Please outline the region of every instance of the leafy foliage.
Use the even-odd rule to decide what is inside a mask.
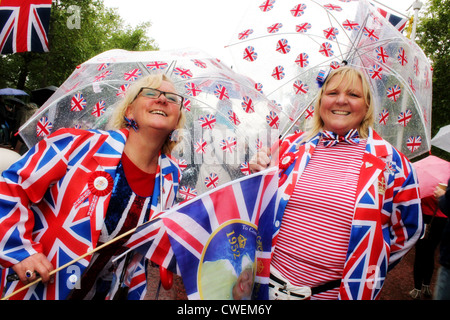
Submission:
[[[0,87],[10,87],[24,89],[28,91],[52,85],[60,86],[79,64],[104,51],[115,48],[135,51],[144,50],[157,50],[154,40],[149,38],[146,33],[150,26],[149,22],[138,25],[135,29],[125,24],[116,9],[106,8],[102,0],[60,0],[53,1],[50,21],[49,38],[50,52],[44,53],[26,52],[0,56]]]

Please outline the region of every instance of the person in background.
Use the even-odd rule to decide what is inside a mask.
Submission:
[[[329,74],[319,92],[310,128],[305,132],[296,133],[284,139],[278,149],[268,153],[260,152],[251,162],[251,171],[259,171],[267,167],[271,161],[278,161],[279,171],[279,202],[274,225],[274,245],[270,268],[269,292],[262,290],[256,297],[275,299],[378,299],[388,271],[396,265],[421,236],[423,226],[417,178],[415,171],[408,159],[373,130],[374,103],[368,82],[361,72],[349,66],[342,66]]]
[[[123,233],[152,218],[173,205],[181,173],[176,161],[169,155],[175,143],[168,138],[173,129],[183,127],[184,115],[182,111],[183,97],[177,94],[170,79],[162,75],[143,77],[131,87],[121,105],[117,107],[111,131],[64,129],[58,130],[38,143],[0,176],[0,253],[1,277],[0,290],[7,296],[40,276],[42,281],[12,296],[11,299],[143,299],[147,285],[146,273],[147,260],[135,252],[131,252],[112,262],[126,250],[122,245],[126,241],[126,237],[50,276],[51,271],[89,252]],[[15,276],[19,280],[7,282],[8,276]]]
[[[421,203],[424,223],[425,223],[425,232],[423,237],[417,241],[415,246],[414,265],[413,273],[414,283],[414,288],[408,294],[414,299],[428,298],[432,298],[432,292],[430,286],[431,280],[434,272],[435,264],[435,252],[441,240],[442,232],[447,222],[447,216],[445,215],[439,210],[437,201],[433,195],[421,199]]]
[[[434,300],[450,300],[450,220],[447,220],[442,236],[440,248],[440,255],[439,259],[440,267],[438,271],[436,283],[436,287],[434,293]],[[439,207],[442,212],[448,217],[450,217],[450,191],[449,187],[450,183],[450,178],[445,189],[445,190],[439,186],[436,187],[434,194],[438,202]]]

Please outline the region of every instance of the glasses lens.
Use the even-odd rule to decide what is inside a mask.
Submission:
[[[160,96],[160,92],[158,90],[150,88],[143,88],[142,91],[142,95],[148,98],[152,98],[155,99],[159,97]]]
[[[167,99],[170,103],[174,103],[175,104],[180,105],[182,101],[182,98],[179,96],[175,94],[169,93],[165,93],[165,95]]]

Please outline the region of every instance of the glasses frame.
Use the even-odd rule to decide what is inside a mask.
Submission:
[[[168,103],[179,105],[181,111],[184,101],[184,97],[178,94],[172,92],[168,92],[162,91],[158,89],[147,87],[141,87],[139,91],[133,100],[133,101],[137,99],[144,89],[148,89],[153,90],[159,93],[160,94],[156,97],[147,97],[146,95],[146,98],[153,99],[157,99],[162,95],[164,95],[168,101]],[[167,94],[169,94],[177,96],[181,98],[181,100],[179,104],[173,102],[168,99],[167,98]]]

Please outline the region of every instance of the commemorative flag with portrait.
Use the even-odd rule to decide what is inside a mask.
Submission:
[[[248,299],[256,295],[261,285],[268,285],[269,267],[272,243],[273,226],[278,183],[277,168],[271,168],[261,172],[233,181],[192,199],[164,213],[159,218],[139,227],[126,244],[130,248],[139,251],[149,259],[163,267],[176,272],[181,276],[189,299],[216,300],[239,298]],[[237,295],[234,290],[237,285],[241,289]]]

